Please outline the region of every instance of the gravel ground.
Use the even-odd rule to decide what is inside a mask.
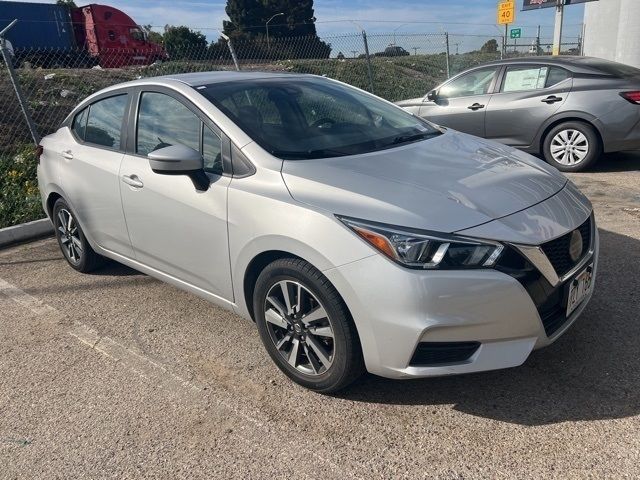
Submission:
[[[619,154],[600,163],[596,171],[571,176],[595,204],[601,235],[601,265],[594,298],[582,318],[554,346],[535,352],[520,368],[466,376],[399,382],[368,376],[338,396],[320,396],[293,385],[275,368],[263,350],[253,325],[196,297],[116,264],[91,275],[81,275],[66,266],[52,238],[0,251],[0,478],[351,478],[638,478],[640,461],[640,360],[638,353],[640,298],[640,154]]]

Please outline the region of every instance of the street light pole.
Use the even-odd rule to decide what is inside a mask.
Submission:
[[[393,45],[396,46],[396,31],[404,26],[409,25],[405,23],[406,24],[402,24],[394,29],[393,32]]]
[[[268,49],[270,49],[269,27],[269,23],[276,17],[286,15],[283,13],[277,13],[267,20],[266,25],[265,23],[266,28],[266,32],[267,44]]]
[[[563,19],[565,0],[557,0],[556,9],[554,34],[552,56],[560,55],[561,49],[561,43],[563,23]]]

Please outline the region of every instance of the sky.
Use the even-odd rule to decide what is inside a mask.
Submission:
[[[370,34],[392,33],[395,29],[399,37],[410,43],[408,35],[414,33],[439,33],[447,31],[452,34],[499,36],[504,32],[495,25],[497,0],[314,0],[317,31],[322,37],[359,33],[361,25]],[[128,13],[137,23],[145,25],[150,24],[161,30],[164,25],[184,25],[203,32],[211,40],[217,39],[223,20],[227,18],[224,9],[227,1],[221,0],[98,0]],[[537,24],[542,26],[542,37],[552,38],[555,8],[548,8],[526,12],[520,11],[522,0],[516,0],[516,22],[510,27],[523,27],[523,37],[535,37]],[[565,8],[564,34],[568,37],[576,37],[580,35],[584,9],[583,4]],[[27,0],[38,3],[55,3],[55,0]],[[78,6],[83,3],[76,0]],[[348,20],[356,21],[357,25]]]

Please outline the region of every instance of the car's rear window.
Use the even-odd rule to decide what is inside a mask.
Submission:
[[[606,74],[621,78],[640,78],[640,69],[620,63],[601,59],[589,58],[585,58],[583,59],[577,60],[577,63],[596,69]]]

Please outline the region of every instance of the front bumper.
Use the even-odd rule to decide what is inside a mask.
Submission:
[[[590,300],[593,290],[581,304],[551,336],[547,336],[539,313],[528,291],[513,276],[494,270],[442,271],[419,271],[402,268],[379,254],[323,272],[342,295],[353,316],[360,337],[366,366],[369,372],[389,378],[411,378],[460,374],[520,366],[533,350],[550,344],[563,334],[580,315]],[[458,362],[428,366],[413,366],[410,359],[421,342],[479,342],[480,346],[468,359]],[[599,245],[597,229],[593,239],[593,277],[595,283]]]

